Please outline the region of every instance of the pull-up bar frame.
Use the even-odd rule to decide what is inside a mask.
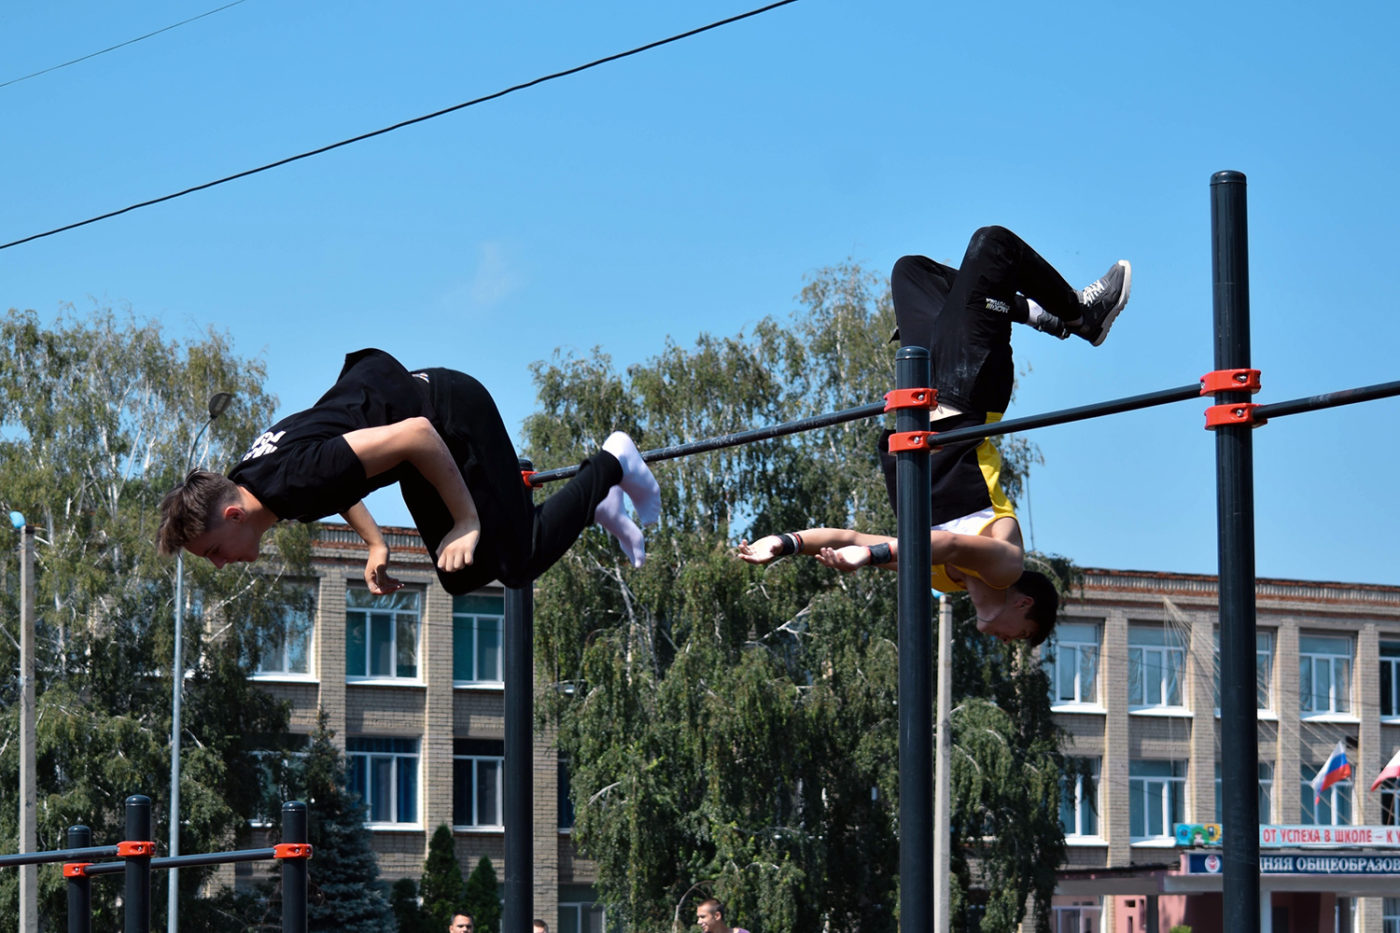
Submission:
[[[900,929],[909,933],[926,933],[934,927],[930,883],[933,870],[932,832],[931,579],[929,448],[1142,409],[1212,394],[1221,405],[1239,405],[1248,415],[1213,427],[1217,454],[1217,510],[1222,669],[1221,733],[1224,841],[1224,928],[1243,933],[1259,933],[1260,919],[1257,800],[1253,791],[1257,769],[1257,724],[1254,707],[1255,575],[1251,428],[1271,418],[1400,395],[1400,381],[1261,405],[1248,404],[1246,387],[1226,383],[1203,390],[1201,381],[1175,388],[933,434],[925,446],[897,453],[898,504],[899,592]],[[505,929],[526,924],[533,910],[531,780],[533,754],[528,725],[533,721],[532,590],[507,588],[504,645],[507,661],[506,721],[526,724],[526,728],[506,731],[505,758],[515,779],[507,785]],[[1217,372],[1249,369],[1249,332],[1247,233],[1244,174],[1217,172],[1211,179],[1215,353]],[[651,463],[794,434],[885,414],[887,403],[875,403],[644,452],[641,459]],[[896,356],[896,390],[910,390],[929,386],[928,351],[904,346]],[[929,424],[922,408],[895,408],[897,432],[927,432]],[[531,487],[575,475],[577,466],[525,474]]]

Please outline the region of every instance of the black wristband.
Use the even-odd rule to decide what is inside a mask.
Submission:
[[[868,547],[871,557],[871,565],[881,565],[890,563],[893,559],[890,545],[886,543],[882,543]]]
[[[785,556],[793,554],[797,552],[798,548],[797,542],[793,535],[785,534],[776,535],[781,540],[781,545],[775,556]]]

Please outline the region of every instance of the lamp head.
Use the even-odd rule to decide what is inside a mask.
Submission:
[[[16,511],[11,511],[9,515],[12,525],[16,530],[21,529],[25,526],[26,522],[24,515],[20,512]]]
[[[210,420],[217,418],[225,412],[235,397],[232,393],[224,392],[217,392],[209,398],[208,409]]]

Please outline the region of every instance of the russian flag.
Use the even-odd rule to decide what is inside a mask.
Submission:
[[[1315,792],[1315,804],[1319,802],[1321,794],[1332,786],[1351,777],[1352,770],[1346,756],[1344,740],[1340,740],[1314,779],[1310,782]]]

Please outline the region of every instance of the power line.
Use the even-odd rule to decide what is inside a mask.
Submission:
[[[0,89],[5,87],[67,67],[152,37],[222,11],[245,2],[245,0],[232,0],[232,2],[154,31],[117,44],[53,66],[0,83]]]
[[[234,174],[109,212],[0,245],[0,250],[6,249],[201,191],[404,128],[483,103],[560,78],[569,76],[746,19],[792,3],[797,0],[777,0],[777,2],[700,27],[561,71],[550,74],[436,111]]]

